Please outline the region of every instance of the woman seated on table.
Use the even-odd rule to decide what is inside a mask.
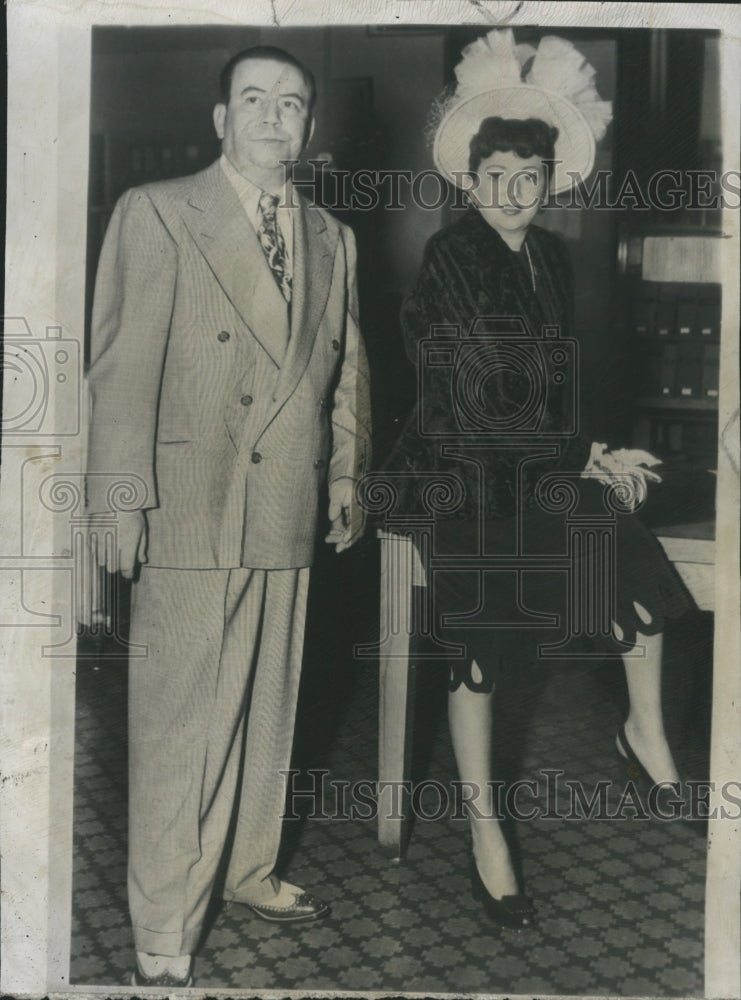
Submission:
[[[408,356],[416,365],[420,340],[429,339],[434,325],[455,326],[460,343],[471,333],[482,335],[478,370],[468,355],[469,372],[462,383],[436,372],[422,372],[424,413],[414,412],[387,468],[419,474],[451,473],[462,486],[456,509],[435,518],[435,553],[504,555],[522,551],[545,556],[564,551],[566,513],[548,492],[546,476],[558,472],[578,493],[579,510],[605,515],[605,494],[617,487],[614,542],[614,605],[598,650],[623,658],[630,701],[629,713],[615,740],[619,754],[638,763],[652,783],[677,782],[678,774],[664,731],[661,702],[662,629],[666,618],[681,615],[689,606],[687,594],[654,538],[631,512],[643,498],[656,460],[644,452],[613,451],[571,432],[566,391],[559,391],[554,369],[564,360],[543,338],[543,328],[559,327],[561,341],[568,337],[572,304],[572,280],[568,252],[560,238],[533,223],[549,194],[565,190],[592,170],[595,144],[609,123],[610,105],[600,101],[593,82],[594,72],[570,43],[554,37],[542,38],[538,49],[515,45],[511,31],[493,31],[466,48],[456,72],[457,88],[440,107],[434,146],[435,165],[447,178],[466,189],[472,206],[460,219],[430,238],[415,288],[403,306],[402,319]],[[449,623],[437,635],[465,646],[466,659],[452,661],[448,717],[460,780],[481,789],[477,815],[469,811],[473,848],[471,871],[473,891],[492,921],[521,928],[533,922],[534,906],[519,889],[509,850],[490,795],[492,703],[495,686],[539,661],[538,647],[559,641],[562,630],[542,626],[543,613],[567,620],[565,576],[559,571],[524,574],[521,592],[468,569],[453,569],[434,571],[434,614],[457,614],[498,627]],[[540,340],[531,347],[546,375],[536,438],[517,427],[517,413],[532,412],[532,377],[516,356],[521,337]],[[471,406],[481,406],[480,428],[509,428],[491,438],[471,429]],[[428,428],[450,429],[452,420],[463,436],[443,454],[448,438],[431,435]],[[524,609],[542,617],[537,627],[524,623],[506,627]],[[413,488],[405,500],[411,513],[418,501]],[[575,578],[580,574],[578,558],[571,567]],[[420,434],[420,417],[428,431]]]

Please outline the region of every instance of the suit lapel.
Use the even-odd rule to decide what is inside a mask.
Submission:
[[[288,332],[287,312],[284,299],[272,276],[256,234],[243,209],[236,192],[217,161],[199,176],[199,181],[184,209],[184,220],[191,235],[227,296],[277,367],[283,363]]]
[[[338,232],[336,228],[329,229],[320,212],[310,208],[303,199],[299,198],[299,206],[295,213],[293,265],[293,288],[291,312],[291,335],[285,361],[278,380],[271,416],[279,409],[294,390],[306,368],[314,346],[320,322],[326,308],[333,271]]]

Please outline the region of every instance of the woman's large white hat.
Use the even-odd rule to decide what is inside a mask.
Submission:
[[[529,45],[515,45],[511,29],[495,30],[466,47],[456,70],[457,85],[454,92],[438,105],[438,125],[434,136],[433,155],[438,170],[456,185],[464,187],[469,170],[470,143],[485,118],[497,116],[508,119],[538,118],[557,128],[559,133],[555,145],[555,163],[551,179],[551,192],[558,193],[586,178],[594,166],[595,144],[604,134],[612,116],[611,102],[601,101],[594,83],[595,70],[570,42],[555,36],[544,36],[536,49]]]

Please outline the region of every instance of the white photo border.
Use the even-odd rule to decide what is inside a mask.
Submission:
[[[79,483],[83,465],[85,417],[81,381],[76,399],[69,394],[69,382],[49,382],[47,404],[53,419],[33,435],[4,434],[0,518],[6,530],[0,553],[0,641],[3,658],[0,694],[2,770],[2,964],[0,990],[14,996],[81,992],[69,984],[71,901],[75,656],[50,656],[43,651],[69,636],[74,649],[70,584],[72,564],[68,522],[46,508],[24,507],[29,485],[51,475]],[[6,262],[6,342],[24,335],[41,343],[61,339],[77,344],[79,376],[83,354],[90,94],[91,30],[94,25],[243,25],[244,5],[226,0],[181,0],[176,10],[162,0],[144,6],[136,3],[11,0],[8,6],[9,79]],[[740,19],[734,4],[538,3],[444,0],[397,0],[380,5],[369,0],[253,2],[249,6],[249,24],[293,27],[323,24],[447,24],[705,28],[721,30],[725,170],[739,170]],[[716,787],[741,775],[740,732],[741,696],[739,628],[739,482],[738,447],[739,211],[727,209],[724,218],[724,262],[716,560],[714,680],[711,775]],[[706,910],[705,994],[713,997],[741,996],[739,937],[741,931],[739,823],[710,821]],[[10,367],[5,368],[5,414],[20,412],[24,387]],[[85,994],[112,995],[111,987],[84,987]]]

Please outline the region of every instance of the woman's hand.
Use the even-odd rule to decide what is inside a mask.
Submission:
[[[652,469],[662,461],[643,449],[620,449],[608,452],[606,444],[593,442],[587,464],[581,475],[582,478],[595,478],[605,484],[620,487],[622,501],[628,509],[633,510],[647,498],[647,481],[662,482],[661,477]]]

